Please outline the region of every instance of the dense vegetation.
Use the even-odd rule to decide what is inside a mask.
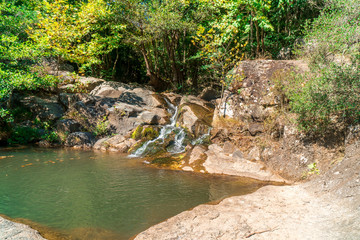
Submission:
[[[61,64],[65,62],[74,66],[77,74],[99,77],[109,80],[150,84],[157,90],[168,89],[184,93],[196,93],[204,87],[211,85],[216,88],[224,87],[232,81],[231,71],[241,59],[269,58],[276,59],[284,53],[294,49],[296,44],[301,44],[298,50],[301,57],[310,59],[311,65],[311,72],[304,76],[297,76],[291,86],[285,89],[292,110],[299,114],[299,125],[307,131],[320,131],[334,123],[355,124],[359,118],[360,111],[359,98],[359,49],[360,39],[359,22],[360,6],[357,0],[164,0],[89,0],[85,1],[61,0],[0,0],[0,120],[2,125],[13,120],[6,106],[14,90],[34,90],[56,84],[57,78],[47,74],[43,67],[43,61],[50,58]],[[288,54],[284,57],[295,57]]]
[[[360,2],[356,0],[331,0],[326,2],[322,13],[311,25],[306,27],[306,31],[305,40],[307,44],[299,50],[300,56],[309,60],[310,72],[300,76],[295,76],[292,84],[287,87],[287,92],[290,99],[291,109],[298,114],[298,121],[300,128],[309,133],[323,134],[328,132],[341,131],[346,130],[348,126],[358,124],[360,119],[360,9]]]

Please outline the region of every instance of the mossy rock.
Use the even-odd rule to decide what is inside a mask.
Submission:
[[[132,138],[136,140],[141,140],[145,141],[154,139],[159,136],[159,127],[153,126],[145,126],[139,125],[134,131],[131,135],[131,139]]]
[[[141,139],[150,140],[154,139],[159,136],[159,128],[157,127],[149,126],[145,126],[147,127],[143,127],[141,134]]]
[[[133,132],[131,135],[131,139],[132,138],[136,140],[140,140],[141,139],[141,135],[143,128],[143,126],[139,125]]]

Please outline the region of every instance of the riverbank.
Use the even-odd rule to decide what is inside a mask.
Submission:
[[[345,158],[325,174],[306,183],[297,184],[290,186],[265,186],[254,193],[242,196],[228,198],[216,205],[201,205],[189,211],[184,212],[164,222],[154,226],[136,236],[136,240],[155,239],[254,239],[260,240],[277,239],[319,239],[360,239],[360,165],[359,134],[355,138],[347,138],[348,144],[345,151]]]

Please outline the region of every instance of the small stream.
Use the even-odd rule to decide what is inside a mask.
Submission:
[[[6,148],[0,149],[0,213],[13,218],[24,218],[50,228],[54,231],[64,234],[72,239],[127,239],[155,224],[186,210],[207,202],[216,201],[229,196],[246,194],[254,191],[265,184],[251,179],[214,176],[152,168],[142,163],[143,159],[137,158],[128,158],[124,155],[64,149],[54,149],[32,148]]]

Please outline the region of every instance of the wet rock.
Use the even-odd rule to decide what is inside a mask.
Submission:
[[[30,228],[30,227],[23,224],[12,222],[1,217],[0,218],[0,233],[1,239],[12,240],[46,240],[35,230]]]
[[[81,126],[80,123],[73,119],[65,119],[57,121],[56,125],[57,131],[65,133],[69,133],[78,132],[81,130]]]
[[[65,146],[70,147],[88,148],[92,147],[95,142],[95,138],[94,137],[91,133],[87,132],[76,132],[69,134],[65,141]]]

